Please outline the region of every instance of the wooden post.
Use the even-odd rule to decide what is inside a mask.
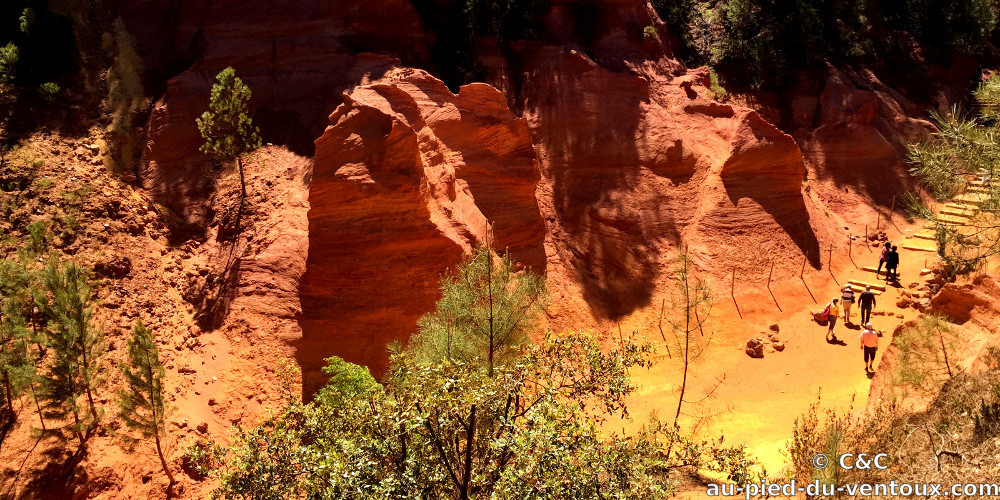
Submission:
[[[772,276],[773,272],[774,260],[772,259],[769,273],[768,282],[768,288],[771,281]]]
[[[880,213],[877,209],[877,217],[876,228],[876,232],[878,232],[880,224]]]
[[[865,230],[864,243],[866,247],[871,254],[872,251],[871,246],[869,243],[869,236],[868,227],[869,226],[865,225]]]
[[[804,254],[803,258],[803,262],[801,268],[800,275],[800,279],[802,279],[804,274],[804,269],[807,259],[807,255],[809,254]]]
[[[896,200],[896,196],[894,194],[893,196],[890,209],[890,211],[888,216],[890,222],[892,221],[892,217]]]
[[[731,295],[735,296],[734,295],[735,277],[735,268],[734,266],[732,274],[731,289]]]
[[[848,250],[850,262],[851,260],[852,264],[854,264],[857,269],[858,267],[854,260],[853,262],[852,250],[853,242],[853,238],[849,235],[848,247],[849,251]]]

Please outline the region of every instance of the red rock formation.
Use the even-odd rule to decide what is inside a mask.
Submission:
[[[971,320],[978,323],[987,328],[997,328],[1000,320],[1000,283],[995,276],[985,274],[977,276],[971,283],[960,284],[952,283],[945,284],[939,292],[931,299],[931,307],[933,311],[944,315],[958,324],[963,324]]]
[[[509,111],[501,93],[481,83],[463,87],[458,95],[450,93],[441,81],[420,70],[397,69],[372,83],[354,88],[330,117],[330,125],[316,144],[316,155],[310,195],[308,264],[301,288],[303,311],[303,340],[297,351],[308,394],[321,382],[322,358],[335,354],[353,362],[367,364],[376,374],[387,368],[387,343],[406,338],[414,331],[417,319],[432,308],[438,297],[438,277],[450,267],[454,267],[474,243],[483,242],[487,220],[493,225],[494,248],[509,249],[515,258],[540,270],[544,265],[543,227],[533,195],[538,174],[527,124]]]
[[[231,65],[254,92],[251,106],[266,142],[285,144],[301,154],[312,154],[312,142],[322,131],[328,114],[340,101],[338,89],[358,82],[364,74],[386,70],[397,56],[408,64],[432,67],[422,27],[410,1],[386,0],[378,2],[284,2],[280,8],[266,1],[168,2],[144,0],[126,3],[123,16],[150,68],[170,67],[174,61],[194,62],[186,71],[169,79],[164,96],[158,101],[148,123],[148,142],[142,157],[140,175],[143,185],[157,201],[178,215],[175,226],[188,230],[179,233],[201,232],[210,217],[206,201],[213,187],[205,170],[211,165],[198,149],[202,141],[194,121],[207,107],[207,97],[215,75],[222,69]],[[385,56],[354,55],[367,49]]]
[[[799,139],[812,178],[828,181],[831,185],[826,189],[821,189],[822,196],[842,215],[849,218],[856,213],[853,206],[866,200],[843,193],[843,186],[850,186],[863,196],[880,204],[889,205],[893,196],[916,189],[916,184],[907,172],[905,144],[927,138],[936,127],[920,117],[925,111],[895,90],[885,85],[870,71],[845,71],[829,66],[819,94],[807,91],[793,98],[792,117],[797,131],[793,134]]]
[[[675,66],[668,61],[629,63],[629,71],[615,72],[601,66],[583,53],[560,47],[529,48],[523,55],[525,109],[542,166],[543,180],[539,190],[539,202],[550,229],[550,244],[557,259],[550,259],[549,275],[569,275],[569,296],[580,292],[596,317],[618,318],[649,302],[655,291],[672,275],[675,250],[687,244],[702,269],[728,275],[730,263],[759,267],[776,256],[780,266],[792,265],[788,257],[808,254],[818,266],[818,243],[801,190],[804,168],[796,142],[748,109],[719,104],[705,97],[708,73],[698,70],[674,79]]]

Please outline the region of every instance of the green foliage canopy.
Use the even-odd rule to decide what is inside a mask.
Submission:
[[[220,162],[228,162],[261,146],[259,130],[253,123],[248,113],[248,107],[251,96],[251,91],[236,74],[232,67],[226,67],[216,77],[217,82],[212,86],[209,109],[196,119],[197,125],[205,142],[199,149]]]

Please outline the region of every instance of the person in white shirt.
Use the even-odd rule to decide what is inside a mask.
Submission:
[[[855,300],[855,293],[849,284],[843,289],[841,299],[844,315],[844,320],[845,324],[850,323],[850,314],[851,308]]]

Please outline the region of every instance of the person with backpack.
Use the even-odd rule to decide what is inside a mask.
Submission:
[[[864,353],[864,360],[866,364],[866,373],[874,371],[873,365],[878,346],[878,332],[873,329],[870,322],[865,324],[865,330],[861,333],[860,338],[861,347]]]
[[[827,340],[835,340],[836,336],[834,330],[840,310],[838,304],[839,298],[835,298],[827,305],[828,313],[828,321],[829,323],[827,336]]]
[[[886,263],[889,253],[891,249],[891,243],[887,241],[881,251],[880,256],[879,265],[876,272],[876,277],[878,277],[881,271],[882,267]],[[888,267],[887,272],[888,274]]]
[[[855,293],[850,285],[846,285],[842,291],[841,302],[844,312],[844,320],[845,324],[850,323],[850,311],[852,306],[855,301]]]
[[[859,299],[861,313],[861,323],[866,324],[870,321],[871,313],[873,308],[876,304],[876,298],[874,292],[872,292],[870,286],[866,286],[865,291],[860,294]]]
[[[899,255],[897,250],[897,246],[892,246],[890,251],[887,256],[886,261],[886,281],[890,281],[890,273],[891,273],[893,281],[898,281],[898,276],[897,269],[899,262]]]

